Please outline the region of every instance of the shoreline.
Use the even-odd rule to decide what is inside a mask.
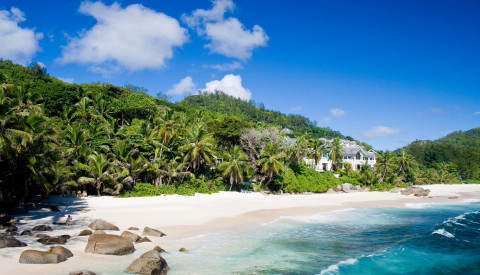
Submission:
[[[120,198],[104,197],[71,198],[65,197],[53,197],[49,200],[60,207],[61,213],[51,212],[43,209],[23,215],[15,215],[20,218],[18,233],[40,224],[52,225],[54,232],[45,232],[52,236],[68,234],[73,237],[63,246],[73,251],[74,257],[58,264],[35,265],[19,264],[18,257],[23,250],[30,249],[46,250],[50,246],[37,243],[35,238],[27,236],[18,236],[17,239],[27,242],[27,247],[0,249],[0,263],[4,268],[2,274],[64,274],[71,271],[86,269],[102,274],[112,266],[121,265],[125,268],[138,256],[158,245],[174,254],[187,240],[200,235],[229,230],[233,231],[250,229],[286,216],[311,216],[317,214],[352,208],[356,209],[372,207],[387,207],[406,208],[411,204],[422,207],[426,204],[456,204],[472,199],[480,199],[480,184],[468,184],[466,185],[431,185],[422,187],[431,190],[430,197],[422,198],[386,192],[367,192],[332,194],[276,195],[266,195],[258,193],[243,193],[223,192],[210,195],[200,194],[193,196],[185,196],[173,195],[157,197]],[[95,219],[103,219],[119,227],[120,231],[106,232],[118,235],[132,225],[141,229],[133,232],[141,236],[143,227],[147,226],[158,229],[166,233],[166,237],[151,237],[152,243],[135,244],[135,253],[125,256],[112,256],[84,253],[87,237],[77,236],[80,231],[88,228],[88,224]],[[69,213],[73,216],[73,226],[57,226],[51,224],[55,220],[61,220]],[[76,211],[80,208],[86,208],[92,210],[87,212]]]

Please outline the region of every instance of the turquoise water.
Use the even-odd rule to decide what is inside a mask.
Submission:
[[[198,236],[183,241],[187,248],[191,248],[189,253],[172,252],[164,255],[171,268],[169,274],[404,274],[480,274],[480,201],[460,204],[436,205],[423,208],[380,208],[350,209],[319,214],[308,217],[283,217],[277,220],[252,229],[240,231],[228,231]]]

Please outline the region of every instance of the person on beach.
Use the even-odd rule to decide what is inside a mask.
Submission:
[[[66,224],[67,226],[71,225],[72,218],[71,215],[68,215],[67,219],[66,220]]]

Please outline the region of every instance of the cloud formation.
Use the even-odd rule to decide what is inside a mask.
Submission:
[[[194,11],[189,15],[184,14],[181,19],[190,27],[196,29],[198,35],[204,36],[211,42],[205,45],[211,52],[220,54],[227,57],[245,60],[251,57],[254,49],[261,46],[266,46],[268,39],[269,39],[262,27],[255,25],[251,30],[247,29],[237,18],[231,17],[225,19],[224,16],[226,12],[234,10],[234,4],[232,0],[213,0],[213,7],[209,10],[198,9]]]
[[[240,75],[229,74],[224,76],[221,80],[216,80],[206,83],[206,88],[202,91],[210,92],[212,93],[216,91],[221,91],[229,95],[245,100],[251,100],[251,90],[247,89],[242,86],[242,79]]]
[[[230,63],[219,64],[209,65],[205,65],[205,67],[214,69],[220,71],[232,71],[243,68],[243,66],[240,62],[236,61],[234,61]]]
[[[33,29],[21,28],[18,24],[26,20],[24,13],[19,8],[12,7],[10,11],[4,10],[0,10],[0,57],[4,59],[9,59],[16,63],[24,65],[30,63],[34,54],[40,50],[38,41],[43,38],[43,34],[39,32],[37,34]]]
[[[91,65],[91,70],[103,73],[112,70],[116,71],[124,69],[129,71],[133,71],[150,68],[159,68],[165,66],[165,61],[173,56],[173,48],[182,46],[187,40],[186,29],[182,28],[177,20],[162,13],[147,8],[140,4],[134,4],[123,8],[117,3],[108,6],[100,2],[88,2],[83,2],[78,10],[82,13],[93,17],[98,21],[90,30],[82,32],[78,37],[72,39],[63,49],[60,61],[67,63],[78,63]]]
[[[183,78],[180,82],[176,84],[170,89],[166,92],[169,95],[182,95],[185,93],[193,93],[195,88],[195,84],[190,76],[186,76],[188,77]]]
[[[432,113],[441,113],[444,111],[440,108],[431,107],[430,110]]]
[[[334,109],[330,109],[330,113],[333,115],[331,116],[338,117],[345,115],[347,113],[343,110],[338,108],[332,108]]]
[[[395,135],[401,132],[400,129],[396,128],[387,127],[385,126],[380,125],[373,127],[373,128],[362,133],[362,136],[365,138],[388,137],[394,135]]]

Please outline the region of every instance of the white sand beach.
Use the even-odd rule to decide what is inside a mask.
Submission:
[[[421,207],[433,203],[457,203],[474,199],[480,200],[480,184],[470,184],[466,185],[437,185],[421,186],[431,190],[429,198],[423,198],[386,192],[367,192],[334,194],[282,195],[267,195],[259,193],[247,193],[225,192],[209,195],[200,193],[193,196],[184,196],[174,195],[155,197],[123,198],[103,197],[72,198],[66,197],[51,197],[49,202],[57,204],[61,212],[53,212],[48,209],[35,210],[19,216],[18,232],[25,230],[31,230],[33,226],[43,224],[52,226],[54,232],[44,232],[52,236],[67,234],[73,236],[64,246],[72,251],[74,256],[66,261],[58,264],[36,265],[18,263],[19,256],[23,250],[30,249],[47,250],[50,245],[43,245],[37,242],[37,238],[26,236],[17,236],[18,239],[27,243],[27,247],[0,249],[0,258],[1,274],[67,274],[71,271],[86,269],[102,274],[111,267],[121,265],[124,269],[136,258],[156,245],[160,246],[169,252],[173,252],[189,243],[189,237],[221,230],[235,228],[240,229],[254,226],[277,219],[282,216],[309,216],[317,213],[350,208],[375,207]],[[135,244],[135,253],[125,256],[112,256],[84,253],[88,236],[77,236],[80,231],[88,228],[88,224],[96,219],[103,219],[119,227],[121,231],[112,231],[107,233],[119,234],[130,227],[137,227],[141,230],[132,232],[141,235],[143,227],[147,226],[158,229],[166,233],[166,237],[149,237],[153,242]],[[60,225],[53,225],[54,220],[64,222],[68,214],[73,216],[72,226]],[[78,211],[85,208],[90,211]]]

